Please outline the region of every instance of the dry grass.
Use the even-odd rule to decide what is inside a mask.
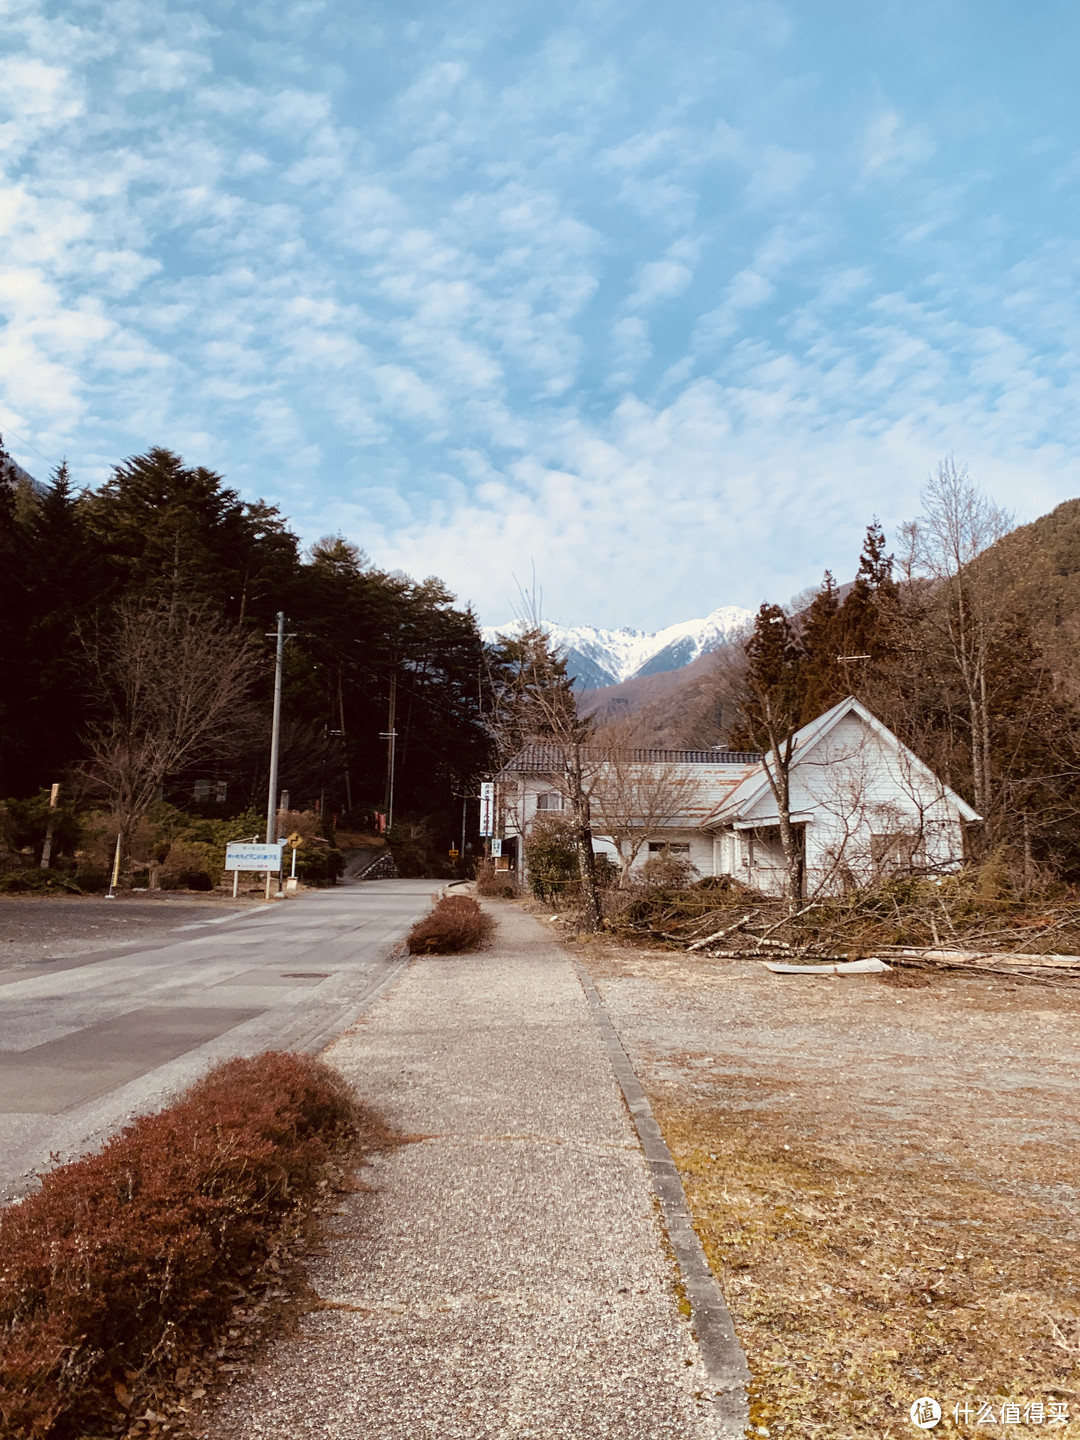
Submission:
[[[772,1435],[842,1440],[912,1435],[908,1409],[917,1395],[935,1395],[947,1411],[935,1434],[1000,1434],[975,1422],[975,1401],[1068,1402],[1072,1425],[1048,1427],[1052,1434],[1080,1434],[1080,1235],[1076,1201],[1080,997],[994,981],[935,977],[912,985],[881,979],[780,981],[760,968],[608,948],[589,961],[646,1088],[680,1171],[706,1252],[722,1283],[754,1376],[753,1421]],[[971,1424],[954,1425],[952,1406],[972,1405]]]
[[[968,1399],[1071,1400],[1076,1411],[1080,1321],[1075,1243],[1045,1233],[1049,1216],[1037,1202],[993,1191],[918,1153],[889,1167],[861,1159],[858,1135],[846,1146],[785,1148],[779,1137],[748,1131],[714,1110],[661,1106],[658,1117],[688,1187],[706,1254],[721,1280],[755,1376],[752,1419],[778,1436],[900,1436],[912,1433],[905,1414],[915,1394],[931,1394],[952,1404]]]

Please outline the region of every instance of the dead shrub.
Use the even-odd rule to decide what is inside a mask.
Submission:
[[[508,871],[497,871],[489,859],[477,864],[475,876],[477,893],[482,897],[489,898],[515,899],[520,893],[512,872]]]
[[[276,1235],[314,1202],[335,1151],[355,1138],[366,1119],[339,1076],[308,1056],[270,1052],[252,1059],[235,1059],[217,1067],[170,1108],[138,1119],[96,1153],[46,1174],[40,1191],[0,1214],[0,1433],[30,1440],[67,1440],[120,1427],[130,1395],[188,1355],[217,1342],[242,1282],[265,1259]]]
[[[439,900],[431,912],[414,926],[409,933],[407,942],[410,953],[414,955],[441,955],[471,952],[480,949],[489,939],[494,927],[492,917],[486,914],[475,899],[467,896],[451,895]]]

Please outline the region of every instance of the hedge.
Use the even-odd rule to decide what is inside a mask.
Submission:
[[[338,1152],[375,1121],[366,1117],[336,1073],[308,1056],[271,1052],[221,1064],[166,1110],[139,1118],[96,1153],[45,1174],[39,1191],[0,1212],[0,1433],[32,1440],[67,1440],[116,1428],[141,1382],[216,1343],[244,1281],[266,1259],[277,1235],[314,1203]]]
[[[414,926],[409,933],[407,941],[409,952],[415,955],[464,953],[480,949],[488,940],[494,927],[493,919],[483,911],[475,899],[461,895],[450,895],[439,900],[431,912]]]

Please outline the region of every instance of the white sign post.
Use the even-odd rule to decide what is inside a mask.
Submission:
[[[495,789],[494,782],[482,782],[480,788],[480,818],[479,833],[481,837],[491,837],[495,830]]]
[[[225,869],[234,871],[234,881],[233,896],[238,894],[238,879],[240,871],[266,872],[268,890],[270,873],[280,872],[282,867],[282,852],[284,840],[274,844],[268,844],[229,842],[226,848]]]

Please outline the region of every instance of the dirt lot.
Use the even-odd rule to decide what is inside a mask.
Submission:
[[[176,927],[205,920],[261,902],[230,897],[161,892],[153,896],[122,893],[111,901],[98,896],[0,896],[0,970],[35,961],[152,943],[169,937]]]
[[[759,1434],[837,1439],[915,1435],[908,1409],[919,1396],[935,1396],[944,1414],[933,1434],[1049,1433],[1080,1437],[1080,1176],[1080,992],[991,979],[854,976],[815,978],[773,976],[759,964],[593,945],[584,957],[639,1072],[682,1174],[706,1251],[722,1282],[755,1378],[752,1415]]]

